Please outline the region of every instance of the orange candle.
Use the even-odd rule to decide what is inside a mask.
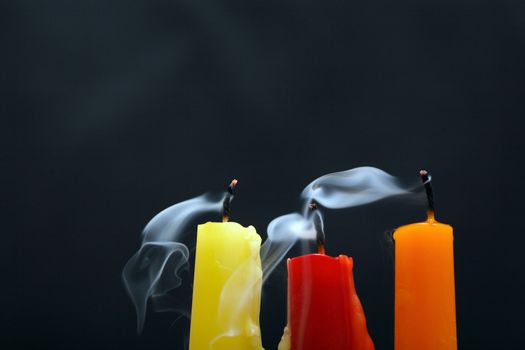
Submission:
[[[420,173],[424,182],[429,202],[428,219],[424,222],[412,224],[400,227],[394,232],[395,248],[395,350],[457,350],[455,303],[453,248],[453,230],[451,226],[437,222],[434,217],[433,196],[428,173],[422,169]]]

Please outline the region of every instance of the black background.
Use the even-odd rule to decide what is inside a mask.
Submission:
[[[1,341],[5,349],[174,349],[180,336],[172,315],[149,314],[143,335],[135,335],[135,311],[120,282],[121,267],[138,247],[141,228],[156,213],[171,204],[211,190],[222,190],[233,176],[240,180],[232,218],[243,224],[253,224],[263,236],[271,218],[298,209],[300,190],[321,174],[364,165],[376,166],[407,180],[415,177],[422,166],[433,171],[438,217],[455,228],[458,339],[460,349],[520,348],[523,336],[523,136],[525,57],[525,3],[521,1],[285,1],[202,1],[153,0],[147,1],[17,1],[2,8],[3,108],[4,227],[2,290],[7,291],[1,316]],[[327,248],[331,254],[346,253],[354,256],[356,284],[377,349],[393,349],[393,266],[388,231],[400,225],[424,218],[424,207],[410,203],[390,201],[326,214]],[[262,329],[266,350],[275,349],[285,321],[285,271],[281,268],[270,280],[263,294]]]

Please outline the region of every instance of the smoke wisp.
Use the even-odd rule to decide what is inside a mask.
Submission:
[[[176,204],[165,209],[152,218],[142,232],[142,243],[140,248],[127,262],[122,273],[122,279],[127,292],[135,307],[137,315],[137,330],[139,334],[143,329],[148,301],[150,298],[157,311],[177,311],[189,318],[190,306],[183,303],[184,296],[177,297],[169,293],[183,284],[181,272],[189,269],[188,261],[190,254],[187,246],[181,242],[187,231],[192,229],[194,225],[190,225],[196,218],[205,214],[217,213],[221,211],[225,194],[220,198],[213,198],[209,195],[201,195],[201,196]]]
[[[271,273],[298,240],[314,240],[324,235],[324,224],[321,210],[311,210],[310,203],[316,203],[323,207],[330,209],[336,209],[349,208],[367,204],[394,196],[409,195],[416,196],[415,190],[423,186],[419,183],[412,185],[403,185],[397,178],[378,168],[366,166],[329,174],[319,177],[306,186],[301,194],[302,204],[301,211],[284,215],[276,218],[269,225],[267,229],[268,238],[262,246],[261,253],[264,276],[265,281]]]

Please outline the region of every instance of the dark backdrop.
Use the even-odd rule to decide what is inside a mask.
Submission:
[[[300,190],[318,175],[362,165],[376,166],[408,180],[423,166],[434,173],[438,218],[455,227],[458,338],[460,349],[519,349],[523,330],[523,153],[525,46],[525,3],[521,1],[285,1],[204,1],[152,0],[148,1],[16,1],[2,7],[3,107],[3,224],[3,297],[1,341],[6,349],[174,349],[180,329],[172,325],[173,315],[148,314],[144,335],[135,335],[135,312],[120,282],[121,267],[138,247],[141,228],[156,213],[171,204],[210,190],[222,190],[233,176],[241,179],[232,216],[244,225],[253,224],[264,237],[267,223],[274,217],[298,209]],[[327,214],[327,247],[330,254],[346,253],[354,256],[357,288],[367,314],[369,329],[378,349],[393,349],[393,271],[388,230],[424,217],[424,208],[410,203],[389,201]],[[263,296],[262,330],[266,349],[275,349],[285,321],[285,272],[282,268],[270,279]]]

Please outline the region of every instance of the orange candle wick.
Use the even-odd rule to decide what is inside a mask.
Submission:
[[[425,188],[428,205],[427,214],[427,222],[435,222],[435,213],[434,200],[433,191],[431,183],[431,176],[427,170],[420,170],[420,176],[423,182]]]
[[[432,223],[437,222],[435,218],[435,214],[434,211],[428,210],[427,213],[427,221],[428,223]]]

